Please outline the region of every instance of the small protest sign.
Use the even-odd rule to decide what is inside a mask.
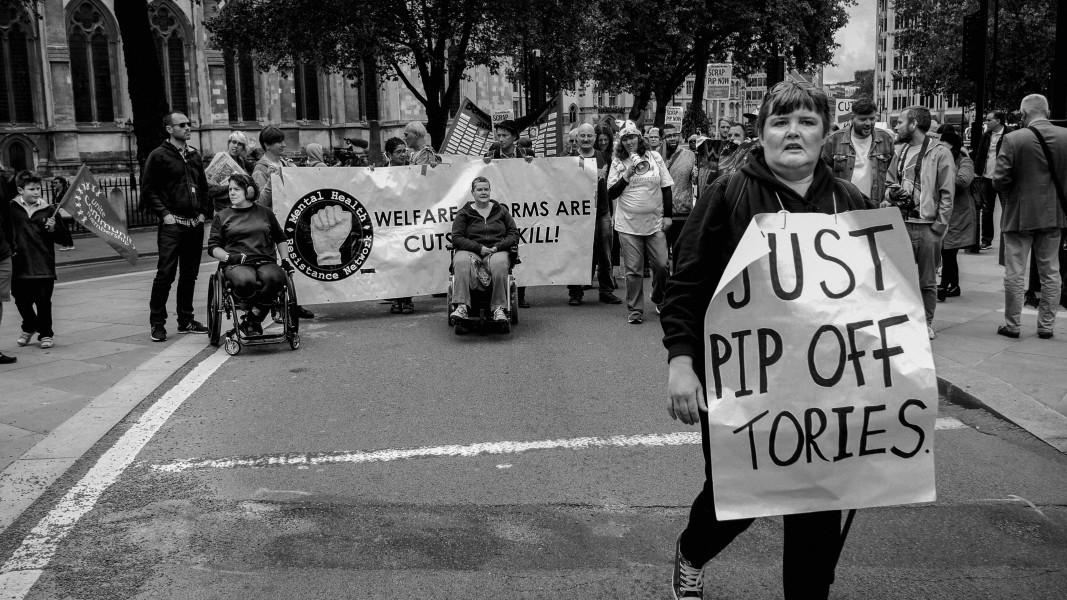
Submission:
[[[119,189],[117,198],[109,198],[87,166],[82,165],[69,188],[57,207],[57,213],[60,206],[84,227],[102,239],[131,264],[136,264],[138,256],[135,246],[127,230],[126,203]]]
[[[665,123],[670,123],[675,125],[680,128],[682,123],[682,107],[678,106],[666,106]]]
[[[495,111],[492,116],[493,127],[506,120],[513,119],[512,111],[507,110],[503,111]]]
[[[832,215],[787,213],[756,215],[726,268],[704,321],[710,453],[717,518],[731,519],[935,501],[933,438],[938,400],[933,360],[910,242],[898,210],[885,209]]]
[[[709,63],[706,78],[706,88],[707,98],[713,100],[722,100],[729,99],[732,74],[732,63]]]
[[[211,162],[205,169],[205,175],[209,183],[215,185],[227,185],[228,178],[234,173],[239,173],[247,175],[246,171],[230,156],[228,152],[223,151],[217,153]]]
[[[838,124],[842,124],[850,120],[852,116],[852,109],[855,99],[849,98],[841,98],[834,101],[836,116],[835,120]]]

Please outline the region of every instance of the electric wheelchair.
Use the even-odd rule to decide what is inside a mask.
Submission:
[[[509,319],[501,322],[493,321],[490,303],[493,288],[481,289],[475,287],[470,290],[470,302],[467,319],[459,319],[450,315],[456,307],[453,301],[453,292],[455,281],[453,261],[454,263],[455,248],[448,244],[449,256],[449,273],[446,312],[448,325],[454,329],[456,335],[463,335],[468,332],[489,329],[495,329],[502,333],[510,333],[511,327],[519,322],[518,307],[518,290],[517,281],[513,273],[514,267],[520,263],[517,247],[508,250],[509,263],[508,276],[508,284],[509,292],[507,296],[508,303],[504,310]]]
[[[260,335],[247,335],[239,326],[238,312],[249,308],[249,304],[235,297],[231,289],[231,285],[223,273],[226,263],[220,263],[216,271],[209,279],[207,313],[209,342],[218,347],[222,341],[225,351],[230,355],[237,355],[246,346],[274,344],[288,342],[291,349],[296,351],[300,346],[298,302],[291,271],[285,268],[286,283],[274,299],[256,304],[269,305],[270,314],[274,316],[273,323],[266,325],[264,333]],[[232,327],[223,334],[222,327],[224,317],[232,322]],[[274,327],[275,324],[281,325],[280,330]]]

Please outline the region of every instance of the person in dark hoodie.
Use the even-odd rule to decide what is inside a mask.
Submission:
[[[56,278],[55,244],[71,245],[71,236],[61,220],[56,218],[57,210],[42,198],[42,178],[36,171],[21,171],[16,178],[18,194],[9,207],[13,234],[13,244],[16,250],[13,256],[11,292],[15,299],[16,306],[22,318],[21,333],[16,344],[27,347],[36,332],[42,349],[53,348],[52,309],[51,299]]]
[[[488,179],[478,176],[472,182],[471,192],[473,200],[465,204],[458,212],[453,222],[452,233],[452,243],[456,251],[453,258],[454,279],[453,300],[457,305],[451,316],[458,319],[468,319],[471,287],[479,284],[477,268],[482,265],[490,271],[492,291],[490,306],[493,321],[507,322],[508,272],[510,265],[508,251],[518,243],[519,238],[518,229],[514,220],[506,208],[490,198],[490,183]]]
[[[726,266],[754,215],[781,211],[834,213],[867,208],[861,193],[852,183],[835,178],[831,169],[820,161],[821,145],[830,128],[829,99],[821,91],[788,81],[774,86],[763,102],[756,124],[761,146],[753,150],[749,161],[739,171],[719,179],[702,193],[675,247],[676,271],[668,282],[660,318],[669,359],[668,413],[686,424],[700,423],[705,465],[705,486],[692,505],[688,524],[676,543],[673,587],[675,598],[702,598],[703,567],[754,521],[750,520],[717,520],[712,488],[712,458],[709,453],[703,346],[705,313]],[[840,549],[841,511],[786,515],[783,571],[785,599],[827,599]]]
[[[164,116],[164,127],[169,137],[149,154],[145,162],[141,193],[143,203],[161,219],[157,235],[159,256],[150,299],[151,340],[159,342],[167,340],[165,325],[167,317],[166,305],[174,279],[178,276],[177,301],[178,331],[182,333],[206,333],[208,328],[194,319],[193,302],[195,282],[199,271],[204,239],[204,223],[214,215],[201,154],[187,143],[191,135],[191,122],[184,113],[174,112]]]

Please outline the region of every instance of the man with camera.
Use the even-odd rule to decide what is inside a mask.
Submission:
[[[930,339],[936,338],[932,323],[937,302],[937,283],[936,272],[941,251],[942,240],[948,226],[952,210],[955,187],[955,165],[949,148],[927,136],[931,123],[930,110],[920,106],[905,108],[900,114],[896,128],[898,145],[888,168],[885,196],[882,207],[894,206],[900,209],[906,223],[918,269],[919,282]]]

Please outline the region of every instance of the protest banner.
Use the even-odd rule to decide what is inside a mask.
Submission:
[[[226,185],[231,174],[235,173],[248,174],[229,154],[227,151],[218,152],[205,170],[207,182],[214,185]]]
[[[529,115],[521,121],[527,127],[521,132],[521,136],[528,137],[532,142],[533,149],[537,157],[557,157],[563,148],[563,129],[562,94],[558,94],[534,115]]]
[[[720,520],[935,501],[933,438],[938,401],[936,375],[910,242],[898,210],[884,209],[831,215],[799,213],[760,214],[752,220],[728,265],[704,319],[709,435],[716,514]]]
[[[730,91],[732,75],[732,63],[710,63],[708,67],[706,78],[706,85],[707,99],[714,100],[725,100],[730,98]],[[698,101],[703,100],[694,98],[694,101]]]
[[[102,239],[131,264],[136,264],[138,256],[135,246],[127,231],[126,205],[124,196],[120,193],[115,196],[106,195],[92,173],[86,165],[82,165],[69,188],[57,205],[56,212],[62,207],[84,227]]]
[[[666,106],[665,123],[673,124],[679,128],[681,127],[682,121],[682,107],[678,106]]]
[[[445,292],[447,288],[452,223],[458,209],[471,200],[470,185],[475,176],[486,176],[491,182],[493,199],[508,207],[520,232],[519,254],[521,262],[513,272],[521,285],[585,284],[589,281],[595,213],[596,163],[574,157],[533,160],[455,162],[432,168],[413,166],[382,168],[288,168],[272,176],[275,213],[290,239],[288,257],[296,269],[295,282],[302,305],[402,297]]]
[[[835,122],[841,125],[851,119],[852,115],[852,109],[855,99],[849,98],[834,99],[835,113]]]
[[[489,114],[479,108],[464,96],[459,109],[454,117],[438,150],[438,154],[452,154],[472,156],[481,156],[486,152],[492,140],[493,120]]]

